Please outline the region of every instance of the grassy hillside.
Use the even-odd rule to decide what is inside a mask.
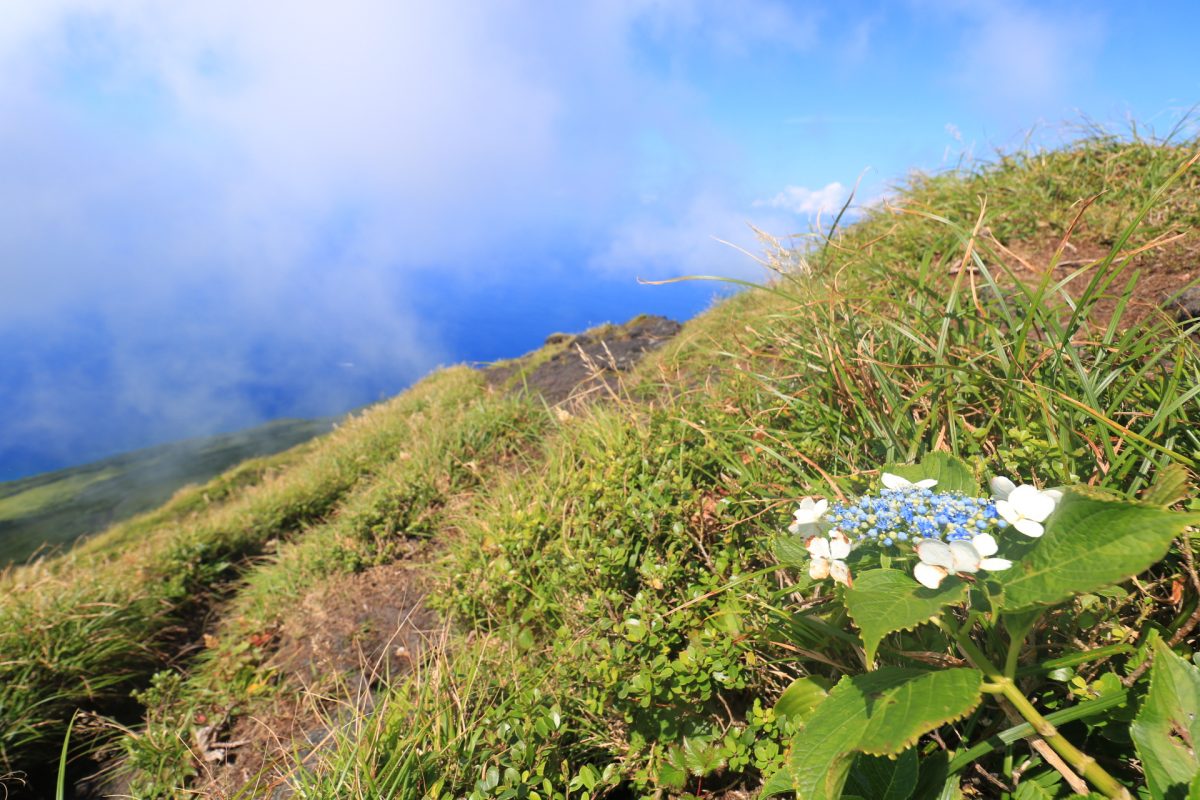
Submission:
[[[1189,474],[1200,457],[1200,348],[1162,304],[1195,279],[1200,176],[1189,161],[1198,146],[1094,139],[1064,151],[1019,154],[971,171],[911,178],[891,204],[803,250],[769,252],[781,274],[693,319],[671,340],[644,320],[577,338],[554,336],[543,350],[487,373],[460,367],[442,371],[265,469],[197,505],[176,504],[90,539],[66,555],[8,573],[0,606],[0,759],[15,792],[47,797],[72,716],[71,764],[80,794],[144,797],[530,798],[798,795],[807,798],[946,798],[1187,797],[1200,769],[1190,743],[1200,688],[1194,657],[1200,613]],[[979,516],[1013,565],[948,560],[936,589],[923,589],[911,576],[920,551],[863,535],[848,555],[787,532],[800,498],[935,503],[879,485],[886,470],[975,497],[987,476],[1007,475],[1037,487],[1068,487],[1045,514],[1025,504],[1019,528]],[[566,363],[586,384],[564,399],[545,369]],[[853,588],[822,579],[819,559],[854,572]],[[616,356],[636,340],[641,361]]]
[[[135,451],[92,463],[0,484],[0,565],[23,561],[40,549],[65,546],[81,536],[102,530],[110,525],[159,506],[185,485],[204,483],[220,473],[247,460],[276,454],[328,431],[333,420],[280,420],[231,434],[203,437]]]

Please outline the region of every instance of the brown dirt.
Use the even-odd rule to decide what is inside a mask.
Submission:
[[[360,573],[342,576],[308,594],[282,626],[277,652],[270,663],[286,678],[279,683],[292,690],[276,697],[254,716],[239,718],[229,730],[219,732],[209,750],[213,752],[224,742],[243,742],[219,759],[202,767],[203,776],[192,788],[200,797],[230,798],[248,786],[271,792],[272,797],[289,797],[288,776],[316,749],[329,743],[328,719],[339,716],[338,706],[321,707],[318,697],[337,697],[341,714],[367,711],[374,703],[374,689],[389,678],[408,672],[440,630],[436,616],[424,606],[425,587],[420,562],[402,562],[372,568]]]
[[[1199,237],[1190,238],[1162,248],[1149,250],[1136,256],[1124,275],[1116,280],[1109,290],[1109,294],[1121,292],[1129,279],[1138,273],[1133,289],[1133,298],[1121,321],[1128,326],[1137,325],[1163,310],[1175,317],[1176,309],[1167,307],[1169,299],[1200,277],[1200,242],[1191,240]],[[1058,237],[1046,237],[1034,241],[1018,242],[999,248],[1007,266],[1022,280],[1028,283],[1036,282],[1047,270],[1060,243]],[[1093,273],[1085,268],[1107,256],[1112,244],[1080,239],[1069,242],[1054,270],[1056,280],[1066,279],[1077,271],[1085,270],[1067,284],[1067,291],[1076,299],[1084,291]],[[1096,326],[1106,326],[1117,307],[1113,299],[1101,299],[1091,317]]]

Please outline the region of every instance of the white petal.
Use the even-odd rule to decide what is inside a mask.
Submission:
[[[1062,490],[1053,488],[1051,489],[1046,489],[1042,491],[1043,495],[1051,498],[1056,504],[1061,502],[1064,494]]]
[[[830,556],[835,559],[843,559],[849,555],[853,545],[843,532],[835,529],[829,533],[829,546]]]
[[[825,512],[828,506],[828,501],[823,499],[819,503],[815,503],[812,498],[804,498],[799,504],[797,509],[794,513],[794,518],[798,524],[809,524],[817,522]]]
[[[971,544],[980,556],[986,557],[994,555],[998,550],[998,546],[994,538],[990,534],[984,533],[976,536],[971,540]]]
[[[1014,524],[1022,518],[1018,511],[1012,505],[1009,501],[1003,500],[997,500],[994,504],[997,511],[1002,518],[1011,524]]]
[[[881,477],[881,481],[884,487],[890,489],[901,489],[911,487],[912,483],[903,477],[890,473],[884,472]]]
[[[917,581],[928,588],[932,589],[936,589],[947,576],[948,572],[945,568],[923,562],[919,562],[914,568],[913,574]]]
[[[829,539],[821,535],[812,535],[805,543],[806,548],[810,554],[815,559],[820,558],[827,559],[831,556]]]
[[[848,587],[852,586],[852,577],[848,567],[843,561],[835,560],[830,564],[830,575],[835,581],[843,584]]]
[[[918,488],[922,488],[922,489],[935,487],[938,482],[937,479],[923,479],[913,484]]]
[[[916,542],[914,546],[918,556],[923,563],[948,569],[953,566],[953,556],[948,545],[938,540],[928,539]]]
[[[810,577],[814,580],[823,580],[830,575],[830,561],[826,558],[818,557],[814,557],[811,562],[809,571]]]
[[[1044,526],[1039,522],[1028,519],[1020,519],[1012,523],[1015,529],[1025,535],[1034,538],[1041,537],[1044,533]]]
[[[953,557],[952,571],[956,573],[976,573],[980,567],[981,556],[970,543],[962,540],[952,542],[948,545]]]
[[[980,569],[987,571],[998,571],[1005,570],[1011,567],[1013,563],[1009,560],[1000,558],[984,558],[980,564]]]
[[[1017,486],[1008,478],[1001,476],[997,476],[992,478],[989,483],[994,499],[999,500],[1006,500],[1010,494]]]
[[[1039,491],[1033,486],[1024,485],[1018,487],[1010,494],[1008,501],[1019,513],[1023,517],[1039,522],[1044,521],[1053,511],[1056,504],[1054,499]]]

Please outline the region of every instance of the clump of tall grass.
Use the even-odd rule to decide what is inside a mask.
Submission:
[[[972,228],[932,212],[904,209],[931,238],[919,259],[908,259],[908,241],[871,236],[882,224],[883,213],[860,231],[853,229],[815,259],[812,275],[788,277],[775,288],[786,307],[774,314],[767,339],[774,355],[773,374],[762,374],[762,384],[778,401],[769,418],[754,421],[780,448],[779,459],[804,478],[821,480],[814,463],[826,472],[847,473],[941,449],[986,460],[998,468],[1053,481],[1083,480],[1131,492],[1146,486],[1152,471],[1173,462],[1191,468],[1197,466],[1200,360],[1193,332],[1162,313],[1129,321],[1139,275],[1124,249],[1140,224],[1190,171],[1194,158],[1181,165],[1134,210],[1105,257],[1062,274],[1050,266],[1040,275],[1019,274],[981,232],[989,217],[981,208]]]

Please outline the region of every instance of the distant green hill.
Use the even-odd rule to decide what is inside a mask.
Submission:
[[[44,547],[52,548],[68,544],[83,535],[99,531],[111,524],[161,505],[184,485],[203,482],[244,460],[277,453],[331,430],[333,419],[311,420],[284,419],[231,434],[196,438],[135,451],[91,463],[0,484],[0,566],[26,559]]]

